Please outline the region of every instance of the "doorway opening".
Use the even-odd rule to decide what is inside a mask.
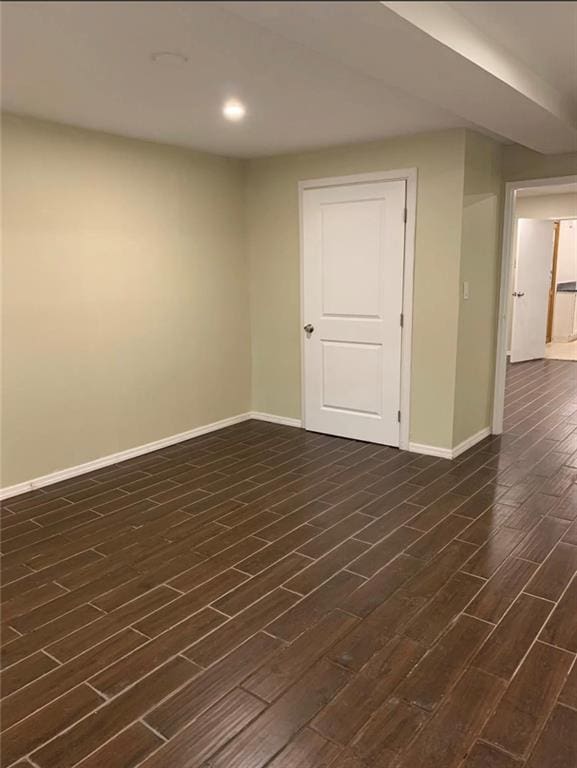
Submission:
[[[577,176],[550,179],[530,180],[506,184],[499,323],[497,349],[493,422],[493,433],[500,434],[503,429],[504,390],[507,363],[515,364],[538,359],[577,361]]]

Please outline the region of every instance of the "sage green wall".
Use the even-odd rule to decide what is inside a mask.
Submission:
[[[152,143],[131,140],[8,115],[3,122],[3,223],[4,269],[3,289],[2,486],[8,486],[250,410],[250,340],[247,262],[244,248],[243,163]]]
[[[411,413],[410,435],[413,442],[449,447],[453,444],[454,401],[459,302],[458,297],[463,196],[465,133],[462,129],[369,143],[254,160],[248,163],[246,216],[250,271],[252,346],[252,400],[254,410],[295,418],[301,417],[301,376],[300,349],[302,332],[300,318],[298,181],[308,179],[413,167],[418,168],[418,195],[415,267]]]
[[[459,313],[453,446],[491,425],[494,383],[495,351],[498,317],[500,262],[500,243],[502,212],[502,146],[490,139],[472,131],[466,131],[459,302]],[[469,299],[464,299],[462,287],[465,281],[469,283]]]
[[[577,218],[577,193],[565,193],[563,194],[553,194],[538,196],[517,197],[515,204],[515,218],[521,218],[548,219],[567,218]]]
[[[503,146],[503,181],[513,181],[562,176],[577,174],[577,152],[553,155],[544,155],[516,144]]]

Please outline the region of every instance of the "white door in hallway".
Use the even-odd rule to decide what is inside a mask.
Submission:
[[[554,221],[519,219],[517,226],[517,239],[516,262],[513,298],[513,315],[511,345],[511,362],[518,362],[545,357],[545,352],[548,299],[551,275],[554,241]]]
[[[395,180],[348,184],[304,190],[302,203],[304,392],[304,426],[310,430],[394,446],[399,446],[399,411],[400,407],[403,282],[405,231],[406,181]]]

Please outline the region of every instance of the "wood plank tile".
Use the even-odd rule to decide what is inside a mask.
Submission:
[[[398,764],[399,768],[430,768],[434,766],[453,768],[457,766],[474,741],[502,691],[503,684],[494,677],[479,670],[469,669],[465,673],[450,696],[443,703],[404,753]]]
[[[48,646],[48,651],[60,661],[66,661],[99,643],[112,635],[136,622],[143,617],[176,598],[173,591],[165,587],[156,587],[138,598],[105,615],[99,614],[100,618],[85,624]],[[51,633],[45,636],[48,643],[51,638]],[[40,635],[44,639],[44,632]]]
[[[267,625],[267,631],[283,640],[291,641],[337,606],[343,598],[364,582],[360,577],[343,571],[334,575],[320,587],[312,592],[274,621]]]
[[[108,591],[132,578],[136,573],[129,568],[122,566],[106,574],[102,577],[76,590],[64,594],[20,616],[10,623],[21,632],[27,633],[83,604],[93,598]]]
[[[2,648],[0,659],[2,666],[6,667],[22,659],[47,645],[52,641],[71,633],[78,628],[90,624],[104,615],[91,605],[84,605],[70,612],[26,635],[16,637]]]
[[[353,751],[369,765],[379,766],[392,764],[396,755],[406,748],[428,718],[425,712],[393,697],[383,704],[374,714],[356,737],[353,743]]]
[[[361,621],[347,636],[337,643],[329,653],[328,657],[345,668],[357,671],[361,669],[373,655],[399,634],[406,625],[426,601],[422,598],[411,598],[398,591],[385,601],[366,618]]]
[[[448,516],[452,512],[456,510],[464,501],[466,497],[450,492],[448,492],[429,505],[422,509],[411,521],[411,527],[415,528],[424,532],[429,531]]]
[[[526,765],[527,768],[565,768],[569,766],[577,765],[577,740],[574,735],[577,731],[577,711],[558,704],[553,711]]]
[[[571,362],[535,361],[508,367],[505,435],[491,436],[452,461],[251,420],[9,501],[3,505],[2,675],[5,721],[2,764],[44,768],[173,766],[233,768],[319,768],[330,761],[332,768],[520,768],[527,760],[572,763],[569,730],[557,727],[554,713],[577,710],[576,624],[577,478],[577,380]],[[517,756],[486,739],[510,739]],[[133,629],[149,627],[151,639]],[[313,728],[312,720],[322,723],[323,735]]]
[[[509,680],[521,660],[539,633],[553,607],[552,603],[521,593],[517,598],[472,662],[474,666],[492,674]]]
[[[454,620],[468,604],[472,598],[486,584],[483,580],[464,573],[457,573],[448,581],[422,610],[409,623],[403,631],[403,634],[427,646],[431,646],[445,629],[452,624]]]
[[[322,768],[329,765],[337,757],[341,750],[338,746],[328,741],[310,729],[304,728],[272,762],[268,764],[268,768],[304,768]]]
[[[264,700],[270,702],[276,698],[310,668],[316,662],[344,635],[356,624],[355,619],[339,612],[329,614],[299,637],[291,644],[278,651],[265,663],[256,670],[243,684],[244,688]]]
[[[347,566],[367,549],[368,545],[350,538],[339,545],[322,557],[308,566],[298,574],[285,583],[285,587],[304,595],[314,590],[336,573]]]
[[[31,612],[36,608],[42,606],[60,596],[68,594],[67,591],[57,584],[49,582],[5,602],[2,606],[2,614],[3,622],[12,624],[17,627],[18,623],[18,618]],[[25,623],[25,620],[21,620],[20,623]]]
[[[404,502],[395,507],[382,516],[373,520],[374,521],[355,534],[355,539],[373,544],[376,543],[391,533],[397,528],[413,519],[420,511],[422,508],[409,502]],[[315,523],[319,522],[317,517]]]
[[[552,614],[540,635],[540,639],[567,650],[576,653],[577,651],[577,611],[574,609],[577,604],[577,577],[574,577],[571,583],[554,609]]]
[[[543,563],[526,587],[527,592],[536,596],[553,601],[557,601],[577,571],[577,546],[572,545],[561,542],[556,545],[549,556]]]
[[[573,521],[577,519],[577,486],[573,484],[566,493],[553,507],[549,512],[550,515],[556,518],[564,519],[569,521]]]
[[[274,542],[266,544],[264,540],[260,541],[260,546],[259,550],[236,563],[236,567],[242,571],[254,575],[262,571],[277,562],[280,558],[285,556],[297,549],[303,544],[321,533],[322,529],[307,523],[300,526]]]
[[[476,550],[475,546],[464,542],[453,541],[432,559],[426,563],[404,588],[405,593],[410,597],[419,597],[429,599],[441,588],[468,559]]]
[[[305,724],[311,720],[327,700],[331,699],[346,682],[348,675],[346,671],[325,661],[318,664],[308,675],[293,686],[246,728],[212,759],[213,768],[261,768],[276,755]]]
[[[311,563],[310,559],[296,553],[292,553],[281,559],[271,566],[252,578],[243,582],[237,587],[231,590],[223,597],[214,602],[214,607],[230,616],[236,614],[251,604],[300,572]],[[209,582],[202,588],[204,589],[211,583]]]
[[[177,657],[160,668],[144,679],[79,722],[33,753],[32,758],[42,768],[68,768],[86,757],[105,741],[111,738],[145,713],[155,702],[160,700],[185,683],[189,676],[194,675],[196,668],[184,659]]]
[[[236,587],[246,581],[246,575],[232,569],[229,569],[213,579],[168,603],[134,625],[136,630],[149,637],[154,637],[165,631]]]
[[[409,528],[401,527],[376,544],[349,565],[349,571],[366,577],[370,577],[383,567],[404,550],[422,534]]]
[[[558,520],[554,518],[544,518],[528,535],[514,552],[515,556],[538,563],[542,563],[550,553],[555,545],[567,530],[569,526],[568,521]]]
[[[258,601],[210,635],[191,646],[183,655],[202,666],[207,666],[213,663],[229,652],[249,637],[266,626],[278,616],[288,610],[299,599],[294,594],[279,588]]]
[[[145,720],[158,732],[168,738],[172,736],[233,690],[259,666],[267,663],[267,659],[282,646],[281,641],[259,632],[247,640],[220,661],[197,675],[188,683],[145,716]]]
[[[577,664],[574,663],[570,673],[568,676],[563,688],[559,697],[559,702],[566,705],[577,709]]]
[[[319,558],[350,537],[360,531],[372,521],[373,519],[361,513],[354,513],[349,516],[300,547],[298,551],[303,554],[313,558]],[[314,518],[311,523],[315,524]]]
[[[473,747],[465,760],[459,768],[522,768],[524,763],[483,742],[477,742]]]
[[[407,637],[393,640],[373,656],[361,672],[350,680],[333,700],[328,703],[312,722],[313,728],[327,738],[343,745],[347,745],[371,716],[386,700],[399,683],[415,665],[425,650]]]
[[[409,703],[431,712],[452,687],[473,655],[490,633],[490,625],[467,616],[460,616],[454,624],[408,676],[399,687],[396,695]]]
[[[551,711],[573,661],[573,655],[542,643],[537,642],[531,649],[503,696],[483,731],[482,738],[509,752],[522,757],[526,755],[541,729]]]
[[[111,740],[84,760],[77,764],[78,768],[133,768],[152,752],[164,743],[158,736],[140,722],[136,722]]]
[[[538,568],[537,564],[510,557],[505,562],[494,574],[466,608],[466,613],[486,621],[497,623],[502,617],[519,594],[524,588]]]
[[[168,581],[168,585],[180,591],[188,592],[198,587],[202,584],[219,575],[229,568],[243,561],[265,546],[265,542],[249,536],[248,537],[213,556]],[[244,566],[242,570],[247,570]]]
[[[186,648],[192,643],[202,638],[226,621],[226,617],[209,607],[206,607],[149,641],[145,641],[135,651],[120,659],[89,679],[89,683],[99,691],[110,697],[117,694]]]
[[[430,560],[441,550],[467,526],[469,525],[469,520],[455,515],[449,515],[443,520],[421,537],[406,550],[408,554],[421,559]]]
[[[20,722],[8,728],[4,722],[5,729],[2,734],[2,756],[3,764],[9,765],[20,757],[34,750],[103,704],[104,698],[85,684],[81,684],[48,704]]]
[[[0,675],[0,685],[3,696],[7,696],[15,691],[31,682],[42,675],[58,666],[57,662],[42,652],[38,652],[3,671]]]
[[[144,638],[130,629],[125,629],[112,637],[62,665],[55,668],[33,682],[4,699],[2,703],[2,718],[3,727],[8,727],[22,719],[40,707],[46,705],[53,699],[86,680],[88,675],[98,671],[141,645]]]
[[[244,691],[236,689],[232,691],[219,702],[200,716],[141,764],[141,768],[180,768],[197,768],[209,764],[205,761],[219,749],[232,740],[252,721],[263,711],[265,705],[255,697]]]
[[[362,511],[363,507],[374,500],[374,495],[363,491],[359,491],[341,502],[330,507],[314,519],[314,525],[323,529],[330,528],[347,517],[353,512]],[[359,470],[355,470],[356,475]]]
[[[407,555],[400,555],[370,578],[365,583],[349,594],[340,602],[338,607],[345,612],[361,617],[367,616],[400,588],[404,585],[423,568],[423,562]]]
[[[503,504],[493,504],[467,527],[459,533],[458,539],[480,546],[485,543],[504,525],[510,517],[514,508]]]
[[[489,578],[516,548],[526,535],[525,531],[519,531],[506,528],[502,528],[481,547],[478,551],[461,569],[465,572],[485,578]]]

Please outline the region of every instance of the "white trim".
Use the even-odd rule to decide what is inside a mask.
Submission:
[[[399,442],[399,449],[410,450],[409,436],[410,432],[411,368],[412,351],[413,291],[415,251],[417,184],[417,168],[402,169],[306,180],[298,182],[299,205],[300,255],[300,327],[304,325],[303,305],[304,287],[303,270],[304,262],[303,224],[303,192],[308,189],[372,182],[400,180],[406,181],[406,197],[407,219],[405,229],[405,243],[403,285],[403,316],[404,320],[401,343],[401,367],[400,406],[401,416]],[[304,350],[303,337],[301,332],[301,398],[302,426],[306,427]]]
[[[224,419],[152,442],[93,460],[85,463],[61,470],[21,483],[0,489],[0,499],[5,499],[43,487],[47,486],[112,465],[182,442],[252,419],[294,427],[301,427],[301,421],[297,419],[287,418],[271,414],[256,412],[248,412]]]
[[[279,416],[272,414],[260,412],[250,412],[250,418],[266,422],[292,427],[301,428],[303,422],[299,419]]]
[[[196,428],[129,449],[102,457],[85,463],[61,470],[21,483],[0,489],[0,499],[4,499],[47,486],[108,466],[164,448],[254,418],[259,418],[248,412]]]
[[[447,459],[452,459],[456,458],[463,453],[477,444],[491,434],[491,427],[486,427],[468,438],[453,448],[445,448],[431,445],[414,443],[409,443],[409,451]]]
[[[448,459],[453,459],[452,449],[432,445],[409,442],[409,450],[410,452]]]
[[[503,228],[503,241],[502,248],[498,329],[496,349],[495,379],[493,405],[492,434],[501,434],[503,430],[507,345],[508,341],[507,336],[509,321],[509,294],[511,290],[512,266],[512,248],[515,241],[516,219],[514,215],[516,194],[519,189],[577,182],[577,175],[539,179],[532,179],[505,183],[505,198]]]
[[[487,426],[463,441],[452,449],[452,459],[457,457],[480,442],[487,437],[492,434],[491,426]]]

